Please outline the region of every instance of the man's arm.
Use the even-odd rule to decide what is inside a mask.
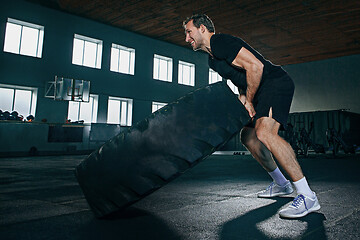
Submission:
[[[247,87],[246,94],[246,99],[245,106],[249,112],[250,116],[252,117],[256,114],[252,103],[256,92],[260,84],[264,66],[261,61],[256,58],[252,53],[243,47],[242,47],[235,58],[232,63],[235,66],[242,68],[246,70]]]
[[[242,89],[238,88],[239,95],[238,98],[241,102],[244,106],[245,105],[246,99],[246,95],[244,91]]]

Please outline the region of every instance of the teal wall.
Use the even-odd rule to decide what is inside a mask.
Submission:
[[[342,57],[305,63],[284,66],[284,67],[293,79],[296,87],[291,111],[294,112],[347,109],[352,112],[360,113],[360,55],[353,55]]]
[[[3,46],[6,22],[8,17],[45,26],[45,31],[43,55],[41,59],[8,53],[0,51],[0,83],[34,87],[39,89],[38,95],[36,117],[38,121],[45,117],[50,122],[62,123],[66,120],[68,101],[55,101],[44,97],[44,91],[45,83],[53,80],[55,75],[87,80],[91,80],[91,93],[99,95],[99,101],[98,122],[106,122],[107,112],[107,96],[114,96],[130,98],[134,99],[133,122],[137,122],[151,113],[151,101],[169,102],[196,88],[207,84],[208,76],[207,55],[201,52],[194,52],[190,49],[178,46],[165,42],[152,39],[145,36],[126,31],[76,16],[44,7],[24,1],[16,0],[12,1],[4,1],[0,10],[0,46]],[[360,80],[360,55],[349,56],[319,61],[283,66],[294,79],[296,85],[295,96],[291,110],[292,112],[322,110],[347,109],[354,112],[360,113]],[[102,69],[95,69],[71,64],[74,33],[103,40]],[[112,42],[136,49],[136,56],[135,75],[126,75],[109,71],[110,59],[110,50]],[[173,58],[173,82],[169,83],[152,79],[153,56],[155,53]],[[179,59],[196,64],[196,87],[191,87],[177,84],[177,66]],[[182,31],[180,22],[178,31]]]
[[[3,49],[6,22],[8,17],[44,26],[45,28],[43,52],[42,59],[14,54],[0,51],[0,83],[34,87],[39,88],[37,101],[36,120],[46,118],[48,122],[63,123],[67,116],[68,101],[56,101],[44,97],[45,83],[53,80],[55,75],[91,81],[91,94],[99,94],[98,122],[106,122],[107,112],[107,100],[108,96],[132,98],[134,100],[133,123],[137,122],[151,113],[151,101],[170,102],[185,94],[208,83],[208,74],[207,57],[204,53],[194,52],[190,49],[178,46],[165,42],[152,39],[145,36],[126,31],[93,21],[59,11],[43,7],[24,1],[4,1],[0,10],[0,45]],[[74,33],[102,40],[103,44],[103,52],[101,69],[95,69],[72,64],[72,50]],[[110,51],[112,42],[136,49],[135,75],[127,75],[110,71]],[[153,54],[171,57],[173,61],[173,83],[153,80]],[[178,60],[194,63],[196,67],[196,87],[191,87],[177,84]],[[179,31],[182,31],[181,22],[179,22]]]

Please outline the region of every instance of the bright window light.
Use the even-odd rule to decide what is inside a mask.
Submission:
[[[170,58],[154,54],[156,55],[154,55],[153,78],[158,80],[172,82],[172,59]]]
[[[209,84],[212,84],[217,82],[222,81],[222,77],[216,72],[210,68],[209,71]]]
[[[179,61],[178,78],[178,83],[190,86],[194,86],[195,84],[195,66],[194,64],[181,61]]]
[[[134,75],[135,61],[135,49],[129,48],[112,43],[111,54],[111,59],[110,70],[116,72],[127,74]]]
[[[152,113],[167,105],[167,103],[156,102],[152,102]]]
[[[10,113],[13,109],[14,94],[15,90],[14,89],[4,88],[0,88],[0,110],[5,111],[9,111]]]
[[[235,94],[239,95],[239,92],[237,87],[233,84],[231,80],[227,80],[227,84],[230,88]]]
[[[113,97],[109,97],[108,104],[108,108],[107,123],[112,124],[119,124],[123,126],[131,126],[132,124],[132,116],[133,100],[131,99]]]
[[[73,54],[73,58],[72,62],[73,64],[82,65],[83,63],[84,44],[84,41],[79,39],[74,38]]]
[[[7,23],[6,28],[4,46],[4,51],[7,52],[23,55],[41,58],[42,56],[43,41],[44,35],[44,27],[42,26],[17,20],[9,18]]]
[[[100,69],[101,68],[102,48],[102,41],[97,39],[87,37],[76,34],[74,35],[73,48],[73,54],[72,63],[78,65],[80,65],[88,67]]]
[[[97,47],[98,45],[95,43],[87,41],[84,41],[85,46],[84,47],[84,57],[83,62],[85,67],[86,66],[90,67],[95,68],[96,61]]]
[[[68,103],[68,117],[67,119],[72,121],[73,122],[78,121],[79,119],[80,102],[70,101]]]
[[[74,122],[74,121],[78,121],[83,120],[85,124],[86,123],[96,123],[98,107],[98,96],[96,95],[92,95],[91,93],[89,100],[89,102],[85,102],[69,101],[68,112],[68,119],[69,119]]]
[[[15,91],[14,110],[15,110],[19,113],[24,113],[21,115],[29,115],[31,110],[31,104],[32,92],[28,90],[24,90],[16,89]]]
[[[112,124],[120,124],[120,110],[121,102],[117,100],[113,99],[109,99],[108,102],[108,110],[107,123]]]
[[[37,97],[37,89],[33,88],[18,86],[0,84],[0,110],[5,111],[9,111],[10,113],[14,111],[18,112],[19,115],[26,117],[31,114],[35,116],[36,103]]]

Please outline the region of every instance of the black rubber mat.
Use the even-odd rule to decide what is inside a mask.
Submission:
[[[250,120],[248,113],[241,103],[224,82],[219,82],[196,90],[167,105],[136,124],[128,130],[116,136],[90,155],[78,165],[75,172],[79,183],[88,202],[96,217],[103,217],[116,212],[124,208],[146,196],[170,181],[208,156],[222,146]]]

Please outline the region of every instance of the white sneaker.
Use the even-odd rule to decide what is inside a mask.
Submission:
[[[261,198],[267,198],[274,197],[278,196],[291,194],[293,191],[292,185],[291,184],[289,180],[285,186],[282,186],[278,185],[274,182],[273,182],[264,190],[258,193],[257,196]]]
[[[292,204],[287,207],[279,212],[280,217],[285,218],[299,218],[305,216],[310,213],[316,211],[320,209],[320,205],[315,193],[314,192],[314,197],[313,199],[309,197],[305,196],[301,194],[296,197],[293,201]]]

